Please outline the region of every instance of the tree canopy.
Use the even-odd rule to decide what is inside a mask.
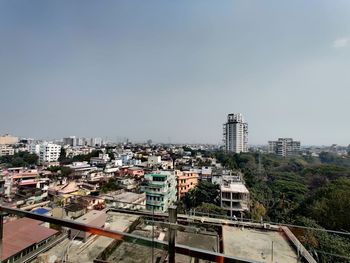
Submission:
[[[210,203],[215,205],[219,205],[220,200],[219,191],[219,185],[210,183],[211,182],[209,182],[204,181],[199,183],[196,187],[185,194],[183,201],[187,209],[197,207],[204,203]]]
[[[91,153],[78,155],[71,158],[67,158],[67,157],[60,159],[60,163],[63,164],[69,164],[75,162],[84,162],[82,161],[90,162],[90,159],[93,157],[98,157],[101,152],[102,154],[102,151],[100,150],[93,150]]]
[[[16,153],[13,155],[1,156],[0,159],[0,163],[4,163],[7,167],[25,167],[38,164],[37,163],[39,158],[36,154],[32,154],[26,151],[22,151],[17,153]]]

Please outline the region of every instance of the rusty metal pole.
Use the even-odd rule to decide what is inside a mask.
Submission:
[[[168,247],[169,261],[167,262],[171,263],[175,263],[175,245],[176,229],[170,225],[169,228],[169,238],[168,243],[169,249]],[[177,222],[177,210],[176,206],[170,206],[168,210],[169,212],[169,223],[174,224],[178,223]]]

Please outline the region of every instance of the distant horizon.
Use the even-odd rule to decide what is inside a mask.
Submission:
[[[215,2],[210,0],[148,1],[94,1],[90,0],[24,1],[2,0],[0,4],[0,29],[2,40],[0,47],[0,94],[1,132],[40,138],[58,138],[73,134],[95,135],[102,134],[110,138],[127,137],[135,141],[151,139],[155,141],[203,143],[219,144],[222,140],[222,125],[229,113],[242,113],[249,126],[249,145],[264,144],[280,137],[290,137],[307,145],[350,145],[350,124],[348,120],[350,89],[350,0],[329,1],[325,0],[313,1],[298,0],[292,1],[268,0],[264,1],[226,0]]]
[[[25,136],[19,136],[9,133],[0,133],[0,136],[8,134],[9,135],[17,137],[20,139],[27,139],[53,141],[59,141],[63,139],[63,138],[67,138],[71,136],[75,136],[77,138],[83,138],[87,139],[94,138],[100,138],[104,140],[108,141],[112,143],[124,143],[128,138],[131,143],[139,144],[144,143],[151,139],[152,144],[173,144],[204,145],[211,145],[222,146],[224,143],[198,142],[170,142],[153,140],[152,138],[144,139],[140,139],[134,140],[125,136],[117,136],[124,139],[122,140],[115,140],[108,136],[84,136],[74,135],[64,136],[60,138],[51,138],[48,136],[45,138]],[[301,141],[301,148],[312,147],[329,147],[335,145],[342,147],[346,147],[350,146],[350,143],[344,145],[335,143],[329,144],[304,144]],[[268,146],[268,141],[265,143],[248,143],[248,147],[261,146]],[[291,138],[296,141],[297,139],[290,137],[278,137],[281,138]],[[278,138],[272,139],[277,140]]]

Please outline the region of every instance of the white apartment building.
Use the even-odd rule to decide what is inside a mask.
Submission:
[[[68,145],[73,147],[76,146],[76,138],[75,136],[71,136],[69,137],[63,138],[63,145]]]
[[[248,124],[244,120],[243,115],[239,113],[235,114],[228,114],[227,118],[227,122],[223,126],[223,141],[225,146],[225,150],[229,152],[239,153],[244,152],[248,152]]]
[[[84,146],[88,143],[87,142],[86,138],[81,137],[69,136],[71,137],[67,137],[63,138],[63,145],[68,145],[74,147],[80,146]]]
[[[295,141],[291,138],[280,138],[276,141],[269,141],[268,144],[268,153],[272,153],[282,157],[287,157],[296,155],[300,153],[300,141]]]
[[[128,165],[130,160],[131,160],[132,157],[128,154],[126,153],[124,153],[120,155],[120,160],[122,161],[122,165]]]
[[[220,191],[221,207],[227,211],[227,215],[231,217],[238,216],[247,211],[249,211],[250,194],[243,181],[241,173],[238,172],[234,175],[223,175],[220,177],[218,177],[215,183],[218,183],[220,186]]]
[[[161,156],[148,156],[148,166],[160,165],[162,163],[161,158]]]
[[[40,152],[40,144],[29,144],[27,147],[28,152],[32,153],[30,154],[35,154],[39,156]]]
[[[41,163],[52,162],[56,162],[60,156],[61,146],[56,144],[46,142],[41,144],[40,145],[39,158],[39,162]]]
[[[100,153],[98,157],[94,157],[90,158],[90,164],[93,165],[103,165],[109,162],[110,160],[110,158],[108,154]]]
[[[90,141],[89,146],[96,147],[94,146],[98,146],[98,147],[102,145],[103,143],[103,142],[102,138],[97,137],[95,138],[91,138]]]
[[[199,177],[201,181],[209,181],[210,183],[212,176],[212,167],[208,166],[203,166],[200,171],[199,173]]]
[[[14,155],[14,151],[15,152],[13,148],[11,146],[5,145],[0,145],[0,156],[3,156]]]
[[[114,165],[114,166],[118,167],[123,165],[123,163],[122,159],[116,158],[116,159],[112,161]]]

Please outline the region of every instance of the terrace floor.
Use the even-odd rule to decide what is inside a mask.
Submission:
[[[289,263],[293,263],[297,262],[297,255],[295,251],[291,246],[287,238],[282,232],[276,231],[247,228],[223,226],[223,230],[224,254],[258,261],[258,262]]]

